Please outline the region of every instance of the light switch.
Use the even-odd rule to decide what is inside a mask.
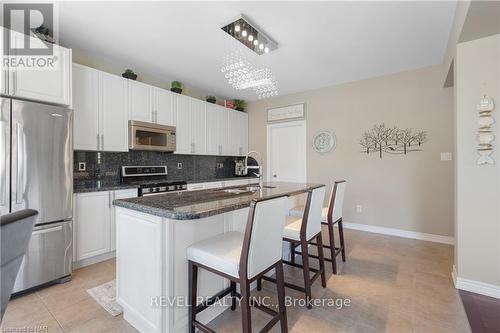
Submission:
[[[441,161],[451,161],[452,159],[452,153],[450,152],[441,152],[440,157]]]
[[[181,163],[177,163],[177,169],[182,169],[183,168],[183,164]]]

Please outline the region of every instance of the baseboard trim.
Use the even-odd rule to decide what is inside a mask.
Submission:
[[[438,235],[405,230],[392,228],[361,224],[349,222],[344,222],[344,227],[348,229],[358,230],[363,231],[406,238],[421,240],[440,243],[446,244],[453,245],[455,244],[454,237]]]
[[[458,289],[467,291],[495,298],[500,300],[500,286],[485,283],[477,281],[467,279],[459,277],[456,277],[456,283],[455,287]]]
[[[106,253],[96,256],[88,258],[73,262],[73,269],[76,269],[95,264],[104,261],[111,259],[116,257],[116,251],[113,251]]]

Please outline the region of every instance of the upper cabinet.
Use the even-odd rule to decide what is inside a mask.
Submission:
[[[153,89],[151,86],[132,80],[128,80],[128,90],[129,104],[131,119],[132,120],[147,122],[155,122],[155,111],[153,107]]]
[[[127,102],[127,85],[125,80],[118,76],[100,72],[99,89],[99,100],[101,143],[102,150],[107,151],[128,151],[128,122],[129,116]]]
[[[228,116],[231,111],[221,106],[214,104],[207,104],[206,116],[207,148],[207,154],[212,155],[224,155],[228,153],[228,144],[229,140],[228,131],[229,127]]]
[[[83,66],[77,64],[73,64],[73,90],[76,92],[73,98],[74,120],[74,149],[81,150],[99,150],[98,141],[99,143],[99,103],[98,99],[99,93],[99,89],[98,85],[99,79],[99,72],[91,68]]]
[[[74,109],[74,149],[81,150],[110,151],[128,151],[128,130],[127,85],[126,81],[117,76],[109,74],[84,66],[74,64],[73,67],[74,72],[73,83],[75,93],[73,109]]]
[[[72,72],[71,68],[72,62],[72,50],[53,44],[53,56],[44,56],[47,66],[37,69],[27,69],[12,67],[2,73],[3,77],[4,94],[25,99],[64,106],[71,106],[72,89],[71,78]],[[24,35],[15,32],[12,36],[12,42],[15,48],[22,48],[24,41]],[[35,44],[40,44],[40,47],[45,47],[45,44],[36,38],[32,38],[31,42]],[[15,53],[10,55],[16,55]]]
[[[241,156],[246,154],[248,150],[248,114],[243,112],[235,111],[229,111],[229,137],[232,139],[229,143],[229,155],[236,155]]]
[[[153,94],[154,110],[156,115],[155,117],[156,123],[163,125],[167,125],[174,126],[173,98],[173,93],[167,90],[158,88],[153,88]]]
[[[193,154],[202,155],[206,154],[206,119],[205,102],[186,96],[178,94],[174,94],[172,97],[172,107],[174,111],[174,123],[176,127],[176,138],[177,146],[175,152],[179,154]]]
[[[117,151],[128,151],[128,120],[134,120],[176,126],[176,154],[244,156],[248,149],[248,115],[243,113],[187,96],[175,93],[93,69],[82,65],[73,64],[74,107],[74,148],[78,150]]]

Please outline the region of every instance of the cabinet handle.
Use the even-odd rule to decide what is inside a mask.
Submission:
[[[112,191],[108,192],[108,208],[111,208],[112,196],[112,192],[110,192]]]
[[[12,95],[15,95],[17,90],[17,72],[14,71],[13,74],[13,80]]]
[[[195,153],[195,144],[193,143],[191,143],[191,153]]]
[[[101,135],[97,134],[97,150],[100,150],[100,136]]]
[[[219,145],[218,150],[218,154],[221,155],[222,153],[222,145]]]
[[[105,135],[101,134],[101,150],[104,150],[104,136]]]
[[[243,155],[242,152],[242,147],[240,147],[239,150],[239,155]]]

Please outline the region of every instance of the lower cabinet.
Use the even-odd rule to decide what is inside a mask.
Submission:
[[[193,183],[187,185],[187,190],[189,191],[209,189],[236,186],[242,186],[250,184],[257,183],[259,179],[244,178],[246,179],[229,180],[218,182]]]
[[[74,194],[74,209],[73,248],[73,256],[75,264],[75,268],[81,267],[114,257],[115,245],[115,226],[114,209],[112,203],[113,199],[120,199],[136,197],[138,193],[136,189],[123,190],[81,193]]]

